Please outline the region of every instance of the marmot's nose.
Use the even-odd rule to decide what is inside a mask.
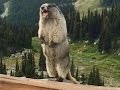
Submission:
[[[42,6],[41,9],[44,9],[44,6]]]
[[[47,10],[47,6],[41,6],[42,11],[43,10]]]

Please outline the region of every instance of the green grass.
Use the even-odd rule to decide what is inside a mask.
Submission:
[[[100,54],[97,50],[97,46],[92,44],[88,45],[90,44],[80,43],[74,43],[70,44],[70,56],[72,60],[73,58],[75,65],[75,66],[79,68],[79,73],[82,73],[89,74],[89,73],[94,65],[96,65],[100,70],[101,75],[104,77],[105,77],[106,85],[107,87],[107,85],[112,86],[120,86],[120,56],[117,55],[117,53],[105,54]],[[40,46],[39,39],[36,37],[35,36],[32,40],[33,49],[38,50],[39,50]]]
[[[38,37],[33,37],[32,40],[32,46],[34,51],[39,51],[41,46],[40,43],[40,41]]]
[[[71,43],[70,46],[70,58],[74,60],[75,66],[79,68],[79,74],[86,73],[84,74],[88,75],[94,65],[96,65],[100,70],[100,74],[105,78],[105,82],[106,86],[119,86],[120,88],[120,56],[117,55],[117,53],[105,54],[100,54],[97,50],[97,46],[92,44],[78,43]],[[35,37],[31,40],[33,40],[32,43],[33,48],[35,51],[39,50],[40,49],[40,45],[39,40],[37,37]],[[5,60],[5,61],[7,65],[7,67],[15,67],[16,59],[14,58],[5,58],[9,60]],[[40,53],[36,52],[35,56],[36,65],[38,65],[39,55],[39,54]]]
[[[120,84],[120,56],[117,55],[117,53],[107,54],[100,54],[97,50],[97,46],[92,45],[88,45],[84,46],[86,45],[82,43],[75,43],[70,45],[70,50],[71,56],[74,60],[76,66],[80,68],[79,69],[80,73],[84,73],[88,74],[94,65],[98,67],[100,69],[101,75],[105,77],[106,80],[105,81],[107,82],[106,85],[115,86],[120,86],[119,82]]]

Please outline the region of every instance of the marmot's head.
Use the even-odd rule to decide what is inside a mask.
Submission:
[[[54,4],[51,4],[47,3],[42,5],[41,4],[40,11],[40,17],[43,19],[60,19],[62,15],[63,18],[63,15],[60,9]]]

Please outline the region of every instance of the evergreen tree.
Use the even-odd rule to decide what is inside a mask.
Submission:
[[[105,86],[104,80],[104,76],[102,80],[101,86]]]
[[[88,80],[88,85],[94,85],[99,86],[103,86],[104,84],[101,78],[99,73],[99,69],[94,66],[93,65],[93,70],[90,72]]]
[[[96,69],[96,77],[95,82],[97,86],[101,86],[101,82],[102,83],[100,79],[99,69],[97,67]]]
[[[18,71],[19,73],[19,65],[18,60],[16,60],[16,64],[15,71],[15,76],[18,77],[19,75]]]
[[[7,75],[7,71],[6,66],[7,65],[3,64],[3,74]]]
[[[2,74],[3,70],[2,58],[0,58],[0,74]]]
[[[74,76],[75,70],[74,60],[72,58],[70,70],[71,72],[71,74],[74,78],[75,74]]]
[[[74,11],[75,17],[74,15],[73,27],[72,40],[75,41],[79,41],[80,37],[80,14],[76,11]]]
[[[27,56],[26,53],[23,53],[22,60],[22,68],[21,69],[24,75],[26,75],[25,69],[26,67]]]
[[[110,19],[106,16],[107,17],[103,18],[102,26],[102,30],[100,36],[98,47],[99,51],[102,52],[102,51],[109,52],[111,48],[112,41],[111,34],[111,26],[109,20]]]
[[[81,84],[86,84],[87,82],[87,78],[84,73],[82,74],[81,75],[80,81],[81,80],[82,81]]]
[[[34,55],[32,51],[31,50],[27,50],[23,53],[26,53],[24,55],[26,56],[23,56],[22,67],[22,71],[24,75],[28,78],[34,78],[35,72],[35,66]]]
[[[10,76],[14,76],[12,69],[10,72]]]
[[[39,65],[39,70],[41,71],[45,71],[46,69],[46,65],[45,61],[46,61],[44,54],[43,56],[43,51],[41,47],[40,52]]]
[[[5,74],[6,76],[7,72],[6,70],[6,66],[7,65],[3,64],[3,61],[1,57],[0,60],[0,74]]]
[[[15,77],[23,77],[24,75],[21,69],[17,72],[17,76]]]
[[[44,71],[42,70],[39,78],[42,79],[44,78]]]
[[[76,72],[75,77],[78,82],[79,80],[79,73],[78,66]]]
[[[88,81],[88,85],[94,85],[94,75],[92,71],[91,71],[89,75]]]

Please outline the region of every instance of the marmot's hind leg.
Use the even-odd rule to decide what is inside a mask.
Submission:
[[[66,57],[61,60],[57,60],[56,71],[57,69],[58,77],[58,81],[64,81],[62,80],[66,79],[66,77],[68,73],[69,67],[68,66],[69,60],[68,62],[68,57]]]
[[[50,78],[56,78],[58,76],[57,72],[55,68],[54,62],[51,60],[46,59],[46,67],[48,75]]]
[[[64,79],[61,77],[57,77],[57,81],[59,82],[63,82]]]

